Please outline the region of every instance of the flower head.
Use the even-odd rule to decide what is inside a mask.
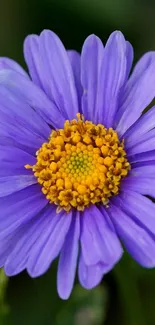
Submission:
[[[63,129],[53,130],[48,142],[43,144],[37,153],[37,161],[34,166],[26,165],[25,167],[33,170],[35,176],[37,177],[38,183],[42,185],[42,191],[46,196],[50,203],[55,203],[58,207],[58,211],[64,210],[68,212],[73,208],[82,211],[91,204],[102,203],[107,205],[111,196],[118,194],[119,190],[119,186],[122,178],[126,176],[130,168],[130,164],[127,160],[123,142],[120,143],[116,132],[111,128],[107,129],[101,125],[96,125],[88,121],[84,122],[83,118],[77,113],[78,120],[66,121]]]
[[[151,102],[155,95],[155,52],[145,53],[129,76],[133,59],[132,47],[119,31],[111,34],[104,48],[100,39],[93,35],[89,36],[84,43],[81,55],[74,51],[66,51],[59,38],[50,31],[43,31],[40,36],[31,35],[26,38],[24,45],[24,53],[30,76],[15,62],[6,58],[0,58],[0,206],[1,210],[0,225],[0,265],[3,266],[7,275],[14,275],[26,269],[33,278],[42,274],[49,268],[54,259],[59,256],[57,281],[58,293],[64,299],[68,299],[73,286],[77,264],[79,280],[82,286],[89,289],[97,285],[101,280],[104,274],[111,270],[121,257],[123,252],[120,239],[136,261],[146,267],[155,267],[155,227],[154,204],[147,196],[155,197],[155,108],[150,109],[146,114],[142,115],[143,110]]]

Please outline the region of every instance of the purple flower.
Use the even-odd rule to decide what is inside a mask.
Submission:
[[[100,39],[92,34],[84,41],[81,56],[75,51],[66,51],[60,40],[53,32],[46,30],[40,36],[31,35],[26,38],[24,45],[24,54],[30,76],[15,62],[7,58],[0,58],[0,208],[1,212],[0,223],[0,267],[4,267],[7,276],[15,275],[25,269],[33,277],[41,276],[47,270],[54,259],[59,255],[57,286],[60,298],[68,299],[73,286],[77,264],[79,281],[84,288],[91,289],[100,282],[104,274],[111,270],[121,257],[123,252],[120,240],[136,261],[143,266],[150,268],[155,266],[155,216],[154,203],[146,196],[155,197],[155,106],[142,116],[143,110],[149,105],[155,95],[155,52],[148,52],[139,60],[129,78],[133,57],[133,49],[120,32],[112,32],[104,48]]]

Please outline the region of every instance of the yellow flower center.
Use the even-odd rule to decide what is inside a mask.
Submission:
[[[96,125],[89,121],[84,121],[83,115],[77,114],[77,118],[71,121],[67,120],[64,125],[64,129],[54,130],[52,131],[48,142],[43,144],[41,148],[37,152],[37,161],[34,166],[26,165],[25,168],[31,168],[37,178],[38,183],[42,185],[42,191],[46,196],[50,203],[55,203],[58,207],[57,212],[62,209],[69,211],[72,207],[82,211],[91,204],[101,203],[107,206],[110,197],[119,193],[120,180],[127,175],[130,168],[130,164],[127,160],[124,148],[124,141],[120,142],[116,131],[111,128],[107,129],[101,124]]]

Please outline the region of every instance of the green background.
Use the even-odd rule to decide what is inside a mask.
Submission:
[[[0,325],[112,325],[155,325],[155,270],[147,270],[140,267],[125,253],[121,261],[103,280],[100,286],[90,291],[83,290],[76,281],[72,295],[68,301],[63,301],[59,299],[56,291],[56,271],[57,265],[55,261],[50,270],[43,276],[37,279],[33,279],[29,278],[26,272],[9,279],[5,277],[3,270],[0,270]],[[120,0],[32,0],[0,0],[0,55],[10,57],[25,65],[22,50],[22,46],[25,36],[31,33],[40,33],[43,29],[48,28],[56,32],[60,37],[67,48],[80,50],[84,40],[89,34],[94,33],[98,35],[104,42],[113,30],[118,29],[122,31],[127,39],[133,44],[135,52],[135,62],[146,51],[155,50],[155,1],[139,0],[135,1],[131,0],[124,1]]]

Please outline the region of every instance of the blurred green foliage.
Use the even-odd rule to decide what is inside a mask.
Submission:
[[[15,277],[8,279],[5,276],[3,271],[0,272],[0,325],[104,325],[155,325],[155,270],[145,270],[139,266],[125,253],[124,257],[114,270],[104,277],[103,281],[100,286],[90,291],[86,291],[79,286],[78,282],[76,282],[71,298],[67,301],[62,301],[58,296],[56,290],[56,269],[57,265],[55,262],[49,271],[43,276],[37,279],[31,279],[25,272]],[[105,42],[108,36],[114,29],[118,29],[122,31],[127,39],[133,44],[135,52],[135,61],[146,51],[155,50],[155,1],[147,0],[50,0],[1,0],[0,21],[0,56],[8,56],[16,60],[25,66],[22,50],[23,41],[26,35],[33,33],[40,33],[42,29],[47,28],[54,30],[61,38],[67,48],[73,48],[80,51],[85,37],[91,33],[95,33]]]
[[[35,279],[31,279],[26,273],[26,272],[9,280],[8,288],[6,292],[6,299],[10,309],[5,318],[5,324],[16,325],[25,325],[29,324],[36,325],[46,325],[50,324],[59,325],[101,325],[104,318],[105,308],[102,307],[107,305],[106,304],[107,293],[102,286],[94,289],[90,292],[81,288],[79,284],[76,283],[70,300],[64,301],[59,298],[56,289],[56,273],[57,263],[53,263],[51,269],[42,277]]]
[[[1,268],[0,270],[0,324],[2,324],[3,325],[9,313],[9,307],[7,303],[6,302],[6,291],[7,287],[8,279],[5,275],[4,271]]]

